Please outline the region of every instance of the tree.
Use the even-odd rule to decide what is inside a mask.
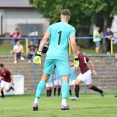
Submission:
[[[74,26],[76,28],[77,28],[83,25],[89,25],[91,23],[90,20],[90,16],[88,15],[84,16],[84,13],[80,11],[85,8],[79,8],[81,7],[80,2],[83,0],[79,0],[79,3],[78,0],[72,0],[74,1],[68,0],[48,0],[50,1],[46,0],[30,0],[30,2],[39,12],[43,13],[45,17],[50,18],[50,23],[51,23],[55,22],[60,21],[60,16],[59,18],[61,10],[66,8],[69,9],[70,9],[71,13],[71,15],[70,24]]]
[[[48,0],[29,0],[32,5],[39,11],[44,14],[45,17],[50,18],[50,21],[51,23],[59,21],[59,19],[60,11],[65,8],[66,8],[70,9],[71,13],[71,17],[70,24],[71,24],[77,28],[81,26],[88,25],[92,23],[91,20],[93,15],[93,17],[97,14],[102,18],[103,16],[104,22],[104,29],[111,25],[113,18],[113,14],[114,16],[117,12],[117,0],[71,0]],[[97,15],[96,17],[98,18]],[[95,23],[98,21],[94,22]]]
[[[105,31],[107,27],[110,27],[112,23],[113,17],[113,15],[117,14],[117,0],[29,0],[32,5],[40,12],[43,13],[45,17],[50,18],[50,21],[51,23],[59,21],[59,17],[60,13],[61,10],[66,8],[70,9],[71,13],[71,17],[70,24],[74,26],[76,28],[78,28],[82,26],[91,26],[89,25],[93,23],[96,24],[103,25],[103,31]],[[105,43],[104,44],[105,46]]]

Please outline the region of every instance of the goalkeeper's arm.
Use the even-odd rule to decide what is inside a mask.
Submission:
[[[46,32],[44,35],[44,36],[41,41],[39,48],[39,51],[43,51],[42,50],[46,42],[50,36],[50,32]]]

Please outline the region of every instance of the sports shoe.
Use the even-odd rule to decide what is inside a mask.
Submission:
[[[61,110],[71,110],[71,108],[67,105],[68,106],[61,105]]]
[[[103,91],[101,94],[101,98],[104,98],[105,93]]]
[[[38,107],[37,103],[34,103],[33,106],[33,111],[38,111]]]
[[[78,97],[70,97],[71,101],[72,100],[78,101],[79,100]]]
[[[117,94],[114,96],[117,97]]]
[[[31,63],[30,59],[29,61],[28,59],[28,63]]]
[[[21,60],[25,60],[22,56],[20,59]]]
[[[18,63],[16,62],[18,61],[14,61],[14,64]]]

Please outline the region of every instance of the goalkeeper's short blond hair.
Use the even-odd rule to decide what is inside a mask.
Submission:
[[[70,18],[70,11],[67,9],[65,9],[61,11],[61,17],[67,20],[71,19]]]

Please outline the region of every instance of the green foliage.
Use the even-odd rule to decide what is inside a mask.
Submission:
[[[117,0],[48,0],[29,0],[32,5],[40,12],[44,14],[45,17],[49,18],[51,23],[60,21],[60,14],[61,10],[66,8],[71,10],[71,17],[70,24],[77,28],[81,26],[88,26],[92,23],[98,24],[99,25],[103,25],[104,20],[110,20],[108,19],[114,16],[113,15],[117,14]],[[107,24],[108,25],[110,25],[112,21],[112,18],[109,23],[108,21]],[[97,23],[100,22],[99,24]],[[106,14],[108,15],[105,15]],[[106,16],[106,19],[105,18]]]

